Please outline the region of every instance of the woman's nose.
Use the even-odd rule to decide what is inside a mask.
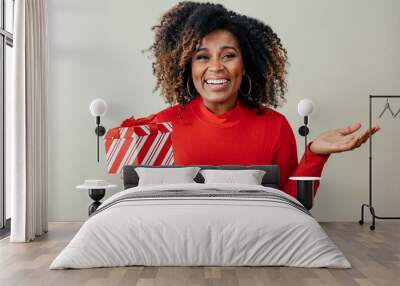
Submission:
[[[224,69],[224,67],[222,63],[218,59],[214,59],[209,62],[209,67],[207,68],[211,71],[219,71],[223,69]]]

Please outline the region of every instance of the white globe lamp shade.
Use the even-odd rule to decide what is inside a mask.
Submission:
[[[314,104],[311,100],[307,99],[302,99],[298,104],[298,112],[302,117],[307,116],[312,113],[312,112],[314,108]]]
[[[89,106],[90,112],[91,114],[96,117],[97,116],[103,116],[106,114],[107,110],[107,103],[102,99],[97,98],[99,99],[94,99],[90,104],[90,108]]]

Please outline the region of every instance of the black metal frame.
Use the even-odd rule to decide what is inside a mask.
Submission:
[[[376,215],[375,210],[372,204],[372,138],[371,134],[372,122],[372,99],[375,98],[400,98],[400,95],[369,95],[369,128],[370,132],[369,143],[370,148],[369,149],[369,204],[364,203],[361,207],[361,218],[359,222],[361,226],[364,222],[364,207],[370,208],[369,209],[372,216],[372,224],[370,227],[371,230],[375,230],[375,219],[400,219],[400,217],[384,217]]]
[[[5,180],[5,138],[4,134],[5,130],[5,96],[6,88],[5,77],[6,69],[5,65],[6,55],[6,46],[13,47],[13,34],[6,30],[6,9],[5,0],[0,0],[1,10],[0,33],[0,57],[2,65],[0,67],[0,111],[1,122],[0,127],[0,194],[1,211],[0,220],[0,233],[2,236],[10,231],[10,219],[6,219],[6,203]],[[15,1],[13,0],[13,14]]]

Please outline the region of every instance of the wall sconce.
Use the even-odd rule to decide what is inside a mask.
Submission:
[[[102,99],[94,99],[90,104],[89,109],[91,114],[95,117],[96,117],[96,123],[97,127],[95,129],[95,133],[97,136],[97,160],[99,163],[99,137],[104,135],[106,131],[104,127],[100,125],[100,117],[105,115],[107,111],[107,103]]]
[[[309,128],[307,127],[308,121],[308,115],[311,114],[314,108],[314,105],[312,101],[308,99],[302,99],[298,104],[298,111],[299,115],[304,117],[304,125],[300,127],[298,131],[300,135],[305,137],[305,149],[306,151],[307,145],[307,136],[309,133]],[[307,155],[305,151],[305,160],[306,162],[307,160]]]

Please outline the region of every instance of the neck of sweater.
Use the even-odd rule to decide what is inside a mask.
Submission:
[[[193,112],[199,119],[208,124],[210,124],[216,127],[224,128],[233,126],[241,122],[248,113],[248,108],[241,103],[239,99],[237,101],[235,107],[230,110],[217,115],[212,112],[204,105],[203,100],[200,96],[196,96],[190,103],[191,108]]]

